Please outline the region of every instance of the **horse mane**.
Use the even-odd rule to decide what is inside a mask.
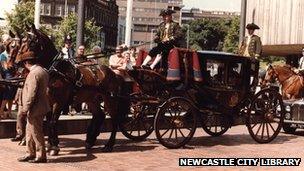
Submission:
[[[39,62],[43,67],[48,68],[49,68],[53,60],[58,53],[58,52],[54,44],[50,38],[44,33],[40,30],[37,30],[37,37],[39,41],[41,47],[42,48],[38,50],[37,54]]]
[[[294,68],[290,65],[286,64],[282,65],[274,65],[273,68],[279,68],[283,70],[284,72],[293,73],[291,74],[296,74],[294,70],[291,68]]]

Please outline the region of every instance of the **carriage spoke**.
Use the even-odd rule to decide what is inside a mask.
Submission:
[[[263,139],[264,135],[265,123],[262,123],[262,130],[261,139]]]
[[[173,134],[174,129],[171,129],[170,136],[169,134],[169,139],[171,139]]]
[[[169,127],[161,136],[161,139],[170,129]]]
[[[180,129],[178,129],[181,135],[185,138],[187,138],[185,136]]]
[[[268,139],[270,137],[268,125],[268,123],[266,123],[266,127],[267,137]]]
[[[270,122],[269,124],[273,132],[275,132],[275,130]]]
[[[257,136],[262,126],[262,125],[261,123],[255,135],[256,136]]]
[[[176,142],[178,139],[178,135],[177,128],[175,128],[175,136]]]

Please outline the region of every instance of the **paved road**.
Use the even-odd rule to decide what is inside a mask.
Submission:
[[[223,136],[215,138],[207,136],[201,129],[197,129],[195,137],[186,149],[169,150],[160,145],[155,139],[153,134],[146,142],[135,143],[126,139],[119,132],[117,144],[113,153],[102,153],[100,147],[105,143],[105,139],[109,137],[109,134],[102,134],[99,138],[96,148],[90,151],[86,151],[83,146],[85,135],[75,135],[61,136],[61,151],[59,156],[55,157],[49,157],[48,164],[38,164],[20,163],[15,160],[25,153],[25,148],[11,142],[7,139],[0,140],[0,170],[18,170],[22,171],[31,170],[37,170],[41,171],[46,170],[52,170],[56,171],[67,170],[71,171],[96,170],[115,170],[119,171],[124,170],[191,170],[195,169],[200,170],[283,170],[291,169],[298,170],[304,170],[304,160],[299,167],[282,168],[278,167],[192,167],[180,168],[178,165],[178,159],[181,157],[229,157],[237,158],[244,157],[298,157],[304,159],[303,146],[304,148],[304,132],[298,132],[298,135],[279,134],[278,138],[270,144],[258,144],[254,142],[248,134],[245,126],[238,126],[232,128]]]

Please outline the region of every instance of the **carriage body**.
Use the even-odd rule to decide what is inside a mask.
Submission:
[[[197,127],[201,126],[205,132],[212,136],[219,136],[225,133],[231,126],[239,124],[246,124],[253,139],[260,143],[266,143],[271,141],[276,137],[280,130],[282,125],[284,110],[282,106],[282,99],[279,93],[273,89],[265,89],[257,92],[259,65],[257,60],[244,57],[229,53],[220,52],[202,51],[197,52],[186,49],[176,49],[175,60],[179,60],[178,72],[174,68],[174,73],[178,73],[174,78],[170,72],[170,67],[167,71],[166,76],[150,70],[138,69],[128,72],[138,84],[142,91],[131,98],[134,103],[131,107],[130,111],[134,111],[134,108],[140,108],[135,114],[131,115],[128,125],[134,125],[123,131],[125,135],[131,134],[133,132],[138,132],[138,136],[126,136],[136,140],[142,140],[152,133],[154,128],[157,137],[161,144],[169,148],[178,148],[184,146],[192,137]],[[192,56],[197,56],[198,65],[194,63],[196,58]],[[169,60],[169,68],[173,61]],[[144,135],[139,133],[144,129]],[[201,75],[201,79],[195,77]],[[275,122],[275,126],[269,125]],[[272,106],[268,109],[266,106]],[[154,123],[150,122],[154,119]]]
[[[238,106],[243,102],[251,98],[255,94],[257,86],[258,81],[258,77],[259,63],[257,60],[228,53],[220,52],[216,52],[202,51],[198,53],[200,57],[200,63],[203,75],[204,81],[200,84],[196,86],[197,93],[199,91],[198,100],[199,104],[197,105],[201,108],[204,108],[209,105],[214,106],[220,107],[220,106],[231,110]]]

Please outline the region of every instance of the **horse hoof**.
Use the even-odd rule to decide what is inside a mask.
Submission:
[[[59,150],[55,150],[54,149],[50,150],[49,154],[50,152],[50,156],[57,156],[59,154]]]
[[[89,143],[86,143],[85,146],[86,149],[90,149],[94,146],[94,142],[93,144]]]
[[[112,152],[113,151],[113,147],[109,146],[105,146],[102,148],[102,152],[108,153],[106,152]]]

